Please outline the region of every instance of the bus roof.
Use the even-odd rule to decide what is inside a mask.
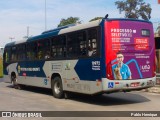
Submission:
[[[83,29],[94,27],[98,26],[101,22],[103,20],[97,20],[95,21],[90,22],[83,24],[79,24],[73,25],[72,23],[72,25],[60,27],[55,29],[43,32],[42,33],[41,35],[36,35],[38,36],[31,37],[26,40],[17,41],[11,42],[5,45],[5,47],[11,46],[22,43],[34,41],[50,37],[62,34],[71,32]]]
[[[54,36],[62,34],[71,32],[79,30],[88,28],[93,27],[95,27],[99,25],[101,21],[102,20],[97,20],[95,21],[83,24],[75,24],[77,25],[72,24],[67,26],[60,27],[55,29],[43,32],[42,34],[34,37],[29,38],[27,41],[28,42],[36,40],[45,38]]]
[[[149,23],[153,23],[151,21],[145,20],[136,19],[130,18],[111,18],[107,19],[104,20],[108,21],[117,21],[115,20],[122,21],[133,21],[144,22],[147,23],[145,22]]]
[[[102,19],[101,19],[86,23],[82,24],[72,24],[65,26],[59,27],[55,29],[50,30],[42,32],[42,34],[32,37],[28,38],[29,39],[19,41],[11,42],[5,45],[5,47],[9,46],[13,46],[14,45],[23,43],[28,42],[30,42],[42,39],[48,38],[53,36],[60,35],[66,33],[73,32],[79,30],[85,29],[98,26],[102,23],[100,22],[107,21],[116,21],[114,20],[123,21],[127,21],[125,20],[134,21],[145,22],[152,23],[149,21],[144,20],[132,19],[116,18],[111,18],[107,19],[109,18],[105,19],[106,18]]]

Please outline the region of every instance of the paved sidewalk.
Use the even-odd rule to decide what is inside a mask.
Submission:
[[[146,92],[157,93],[159,93],[160,95],[160,85],[155,85],[154,87],[148,88],[142,91]]]
[[[4,82],[4,79],[2,78],[0,78],[0,82]]]

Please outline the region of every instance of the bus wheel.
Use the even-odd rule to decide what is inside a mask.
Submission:
[[[21,89],[21,86],[17,84],[17,79],[15,75],[12,75],[11,78],[11,83],[13,87],[13,88],[17,89]]]
[[[16,81],[16,77],[17,76],[13,75],[11,77],[11,83],[14,89],[16,87],[17,81],[16,83],[17,79]]]
[[[60,77],[55,77],[52,81],[51,87],[52,87],[53,96],[56,98],[60,98],[59,99],[64,97],[64,94],[62,85],[62,81]]]

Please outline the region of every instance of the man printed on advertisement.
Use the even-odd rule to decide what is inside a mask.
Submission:
[[[123,63],[124,57],[122,53],[121,52],[117,52],[116,56],[117,54],[117,59],[118,63],[112,66],[112,70],[114,75],[114,79],[119,80],[123,80],[132,79],[131,74],[131,72],[129,66]]]

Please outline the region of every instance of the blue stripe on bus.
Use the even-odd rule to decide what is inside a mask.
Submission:
[[[19,62],[17,66],[18,75],[21,76],[38,77],[46,77],[45,73],[44,72],[43,68],[45,61],[28,61],[26,62]]]
[[[101,28],[101,37],[100,41],[101,45],[100,43],[101,58],[102,59],[101,62],[101,72],[102,76],[100,77],[105,78],[106,78],[106,69],[105,62],[106,64],[105,59],[105,38],[104,34],[105,36],[104,29],[104,22],[105,24],[104,20],[104,18],[100,24]]]
[[[77,74],[80,79],[81,80],[85,80],[94,81],[98,79],[98,80],[101,79],[101,69],[100,64],[101,62],[99,58],[93,58],[91,59],[82,59],[78,60],[77,64],[76,64],[75,68],[74,68]]]

